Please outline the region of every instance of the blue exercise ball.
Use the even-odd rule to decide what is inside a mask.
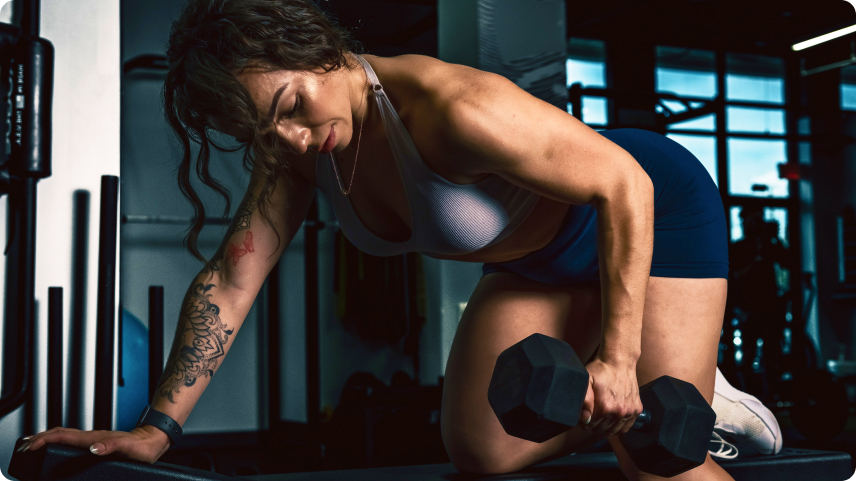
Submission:
[[[121,357],[122,355],[122,369],[120,373],[120,384],[117,389],[117,430],[124,431],[133,430],[137,420],[144,407],[149,403],[148,382],[148,330],[140,320],[128,311],[122,309],[121,318],[123,332]]]

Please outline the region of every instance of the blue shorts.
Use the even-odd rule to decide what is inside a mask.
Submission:
[[[638,129],[616,129],[599,133],[630,153],[650,176],[655,190],[654,248],[650,275],[657,277],[692,278],[728,278],[727,232],[724,208],[719,192],[710,175],[696,157],[678,143],[660,134]],[[597,242],[596,209],[590,205],[573,205],[567,212],[557,235],[548,245],[519,259],[507,262],[483,264],[483,274],[494,272],[513,272],[533,280],[554,285],[562,285],[599,280]]]

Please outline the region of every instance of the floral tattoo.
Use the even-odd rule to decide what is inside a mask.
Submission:
[[[173,393],[179,393],[182,386],[189,387],[193,386],[199,377],[213,377],[221,358],[225,355],[225,346],[234,329],[228,329],[219,316],[221,309],[210,301],[211,293],[209,292],[215,285],[198,283],[191,288],[186,295],[179,322],[176,335],[165,371],[159,383],[159,395],[166,398],[174,405]]]

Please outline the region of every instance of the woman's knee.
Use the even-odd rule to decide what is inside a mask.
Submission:
[[[599,293],[593,286],[552,287],[526,280],[512,274],[494,273],[483,277],[472,296],[455,335],[445,374],[441,415],[441,429],[446,450],[454,466],[462,472],[491,473],[495,474],[515,471],[559,453],[565,453],[584,440],[582,434],[565,435],[541,444],[533,443],[509,436],[504,432],[490,406],[487,397],[490,379],[498,356],[506,348],[535,332],[568,340],[582,358],[588,358],[596,347],[600,330]]]
[[[525,462],[518,459],[514,452],[509,452],[496,443],[482,442],[459,432],[454,432],[454,429],[443,429],[443,439],[446,450],[451,462],[456,469],[462,473],[499,474],[516,471],[526,466]]]
[[[705,463],[693,469],[669,478],[665,478],[641,471],[636,466],[626,455],[622,457],[616,452],[622,474],[630,481],[658,481],[666,479],[671,481],[694,480],[700,479],[711,480],[733,480],[721,467],[717,465],[711,457],[707,456]]]
[[[500,474],[518,471],[532,465],[556,459],[588,448],[604,439],[604,434],[588,432],[576,427],[542,443],[534,443],[504,435],[496,436],[475,435],[466,432],[450,419],[445,419],[441,424],[442,439],[451,462],[458,471],[466,473],[493,474]]]

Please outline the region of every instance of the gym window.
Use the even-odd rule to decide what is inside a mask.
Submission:
[[[841,69],[841,74],[840,99],[841,110],[852,111],[856,111],[856,65],[852,65]]]
[[[741,205],[751,198],[760,198],[765,204],[765,218],[779,222],[781,240],[788,241],[787,210],[785,204],[790,195],[788,181],[779,178],[778,165],[788,161],[787,131],[785,103],[784,62],[781,58],[729,52],[725,59],[725,120],[718,126],[717,113],[712,113],[668,125],[665,134],[690,150],[702,163],[720,189],[724,201],[730,212],[730,238],[734,241],[743,238],[739,214]],[[717,73],[715,52],[680,47],[656,46],[655,84],[656,92],[670,98],[661,98],[656,108],[660,114],[667,109],[676,114],[701,107],[718,96],[720,82]],[[567,65],[567,85],[579,84],[583,87],[606,88],[606,66],[605,43],[599,40],[570,38]],[[595,129],[608,127],[606,97],[582,96],[582,121]],[[842,95],[842,102],[849,102],[856,111],[856,65],[851,68],[852,83],[842,82],[842,91],[849,91],[852,95]],[[719,173],[727,173],[727,185],[720,185]],[[725,144],[725,153],[717,152],[718,142]],[[568,112],[574,112],[569,103]]]
[[[604,41],[576,38],[570,38],[569,43],[569,54],[567,62],[567,85],[569,89],[573,83],[580,83],[584,87],[606,88],[605,51]],[[608,124],[607,109],[607,101],[605,97],[582,96],[582,121],[593,128],[604,127]],[[567,111],[572,114],[572,106],[568,103]]]
[[[704,101],[711,100],[717,96],[717,81],[715,71],[715,57],[713,52],[680,48],[658,46],[656,50],[655,84],[657,93],[677,95],[685,100],[691,108],[698,108],[704,105]],[[716,146],[716,114],[709,114],[689,120],[668,125],[666,135],[682,145],[695,155],[705,167],[713,180],[718,185]],[[686,107],[682,102],[664,99],[660,102],[673,113],[680,113],[686,111]],[[658,112],[663,112],[663,107],[657,106]]]
[[[772,135],[786,135],[785,117],[784,62],[778,58],[746,54],[728,54],[727,61],[728,73],[726,77],[726,102],[745,102],[755,104],[750,107],[743,105],[727,106],[726,111],[728,133]],[[787,162],[787,147],[785,139],[738,137],[728,136],[729,194],[747,196],[785,198],[789,196],[788,181],[779,178],[777,164]]]

